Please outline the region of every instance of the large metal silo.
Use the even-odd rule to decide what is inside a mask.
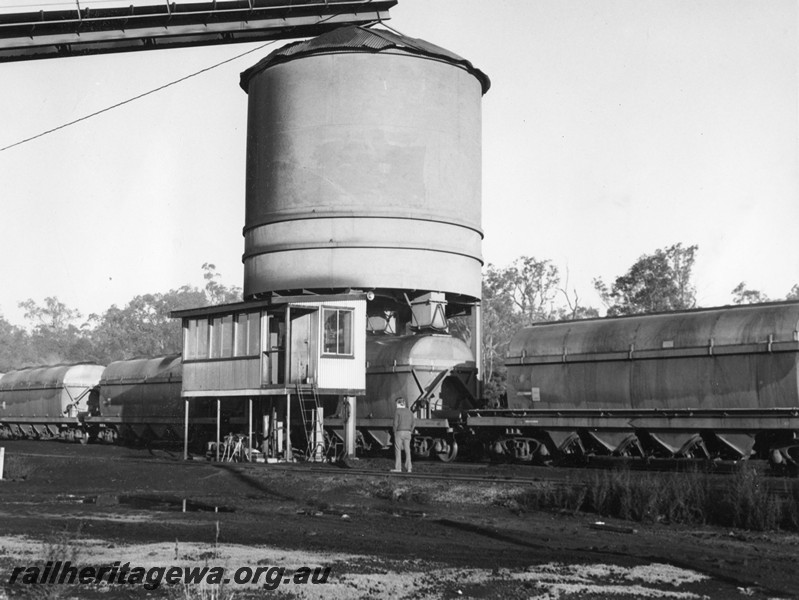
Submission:
[[[481,287],[481,98],[489,86],[489,79],[467,61],[433,44],[384,31],[359,27],[345,27],[310,40],[285,46],[242,73],[241,84],[249,96],[247,162],[244,294],[249,299],[268,292],[351,288],[444,292],[449,299],[479,299]]]

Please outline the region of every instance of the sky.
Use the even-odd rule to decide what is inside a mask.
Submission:
[[[399,0],[387,24],[401,33],[435,43],[466,58],[490,77],[493,84],[483,99],[483,259],[500,267],[523,255],[552,260],[583,305],[601,306],[591,283],[596,276],[611,282],[643,255],[676,243],[699,246],[694,272],[699,306],[730,304],[732,289],[742,281],[774,298],[784,297],[799,278],[799,253],[794,236],[799,218],[799,15],[796,0]],[[242,285],[246,123],[247,96],[238,86],[239,74],[285,42],[128,53],[0,64],[0,148],[82,117],[247,52],[254,52],[143,98],[0,153],[0,314],[17,326],[25,323],[19,301],[54,296],[86,316],[124,305],[136,295],[167,291],[185,284],[203,287],[201,264],[214,263],[224,285]]]

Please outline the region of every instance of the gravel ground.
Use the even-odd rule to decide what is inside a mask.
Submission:
[[[382,458],[357,461],[351,470],[329,466],[325,473],[310,472],[306,466],[214,464],[202,461],[182,462],[177,451],[19,441],[4,443],[11,481],[0,482],[0,598],[262,598],[265,582],[274,598],[793,598],[799,593],[799,575],[795,571],[799,535],[604,521],[615,530],[594,529],[595,516],[523,510],[513,499],[528,488],[524,484],[445,482],[387,474],[392,461]],[[67,560],[83,568],[131,564],[156,578],[161,567],[224,569],[222,581],[205,585],[169,585],[163,577],[157,588],[143,581],[121,584],[31,584],[34,572]],[[421,473],[452,472],[498,476],[558,477],[553,471],[521,468],[418,463],[414,470]],[[325,583],[295,582],[290,575],[303,566],[316,569]],[[365,468],[386,470],[385,476],[358,473]],[[9,583],[16,568],[22,567],[13,584]],[[260,568],[259,584],[251,581]]]

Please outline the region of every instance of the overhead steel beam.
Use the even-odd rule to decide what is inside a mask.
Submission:
[[[74,1],[74,6],[59,4],[57,9],[32,12],[0,12],[0,62],[4,62],[143,50],[274,40],[315,36],[345,24],[369,24],[390,18],[388,12],[399,0],[217,0],[205,2],[180,3],[163,0],[157,3],[124,6],[108,7],[108,2],[93,7],[90,0]]]

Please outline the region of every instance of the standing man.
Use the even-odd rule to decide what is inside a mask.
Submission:
[[[395,457],[395,468],[390,472],[402,472],[401,464],[401,454],[404,448],[405,456],[405,467],[408,473],[412,473],[411,456],[411,450],[410,445],[412,433],[415,427],[415,416],[406,406],[404,398],[398,397],[396,400],[396,408],[393,425]]]

